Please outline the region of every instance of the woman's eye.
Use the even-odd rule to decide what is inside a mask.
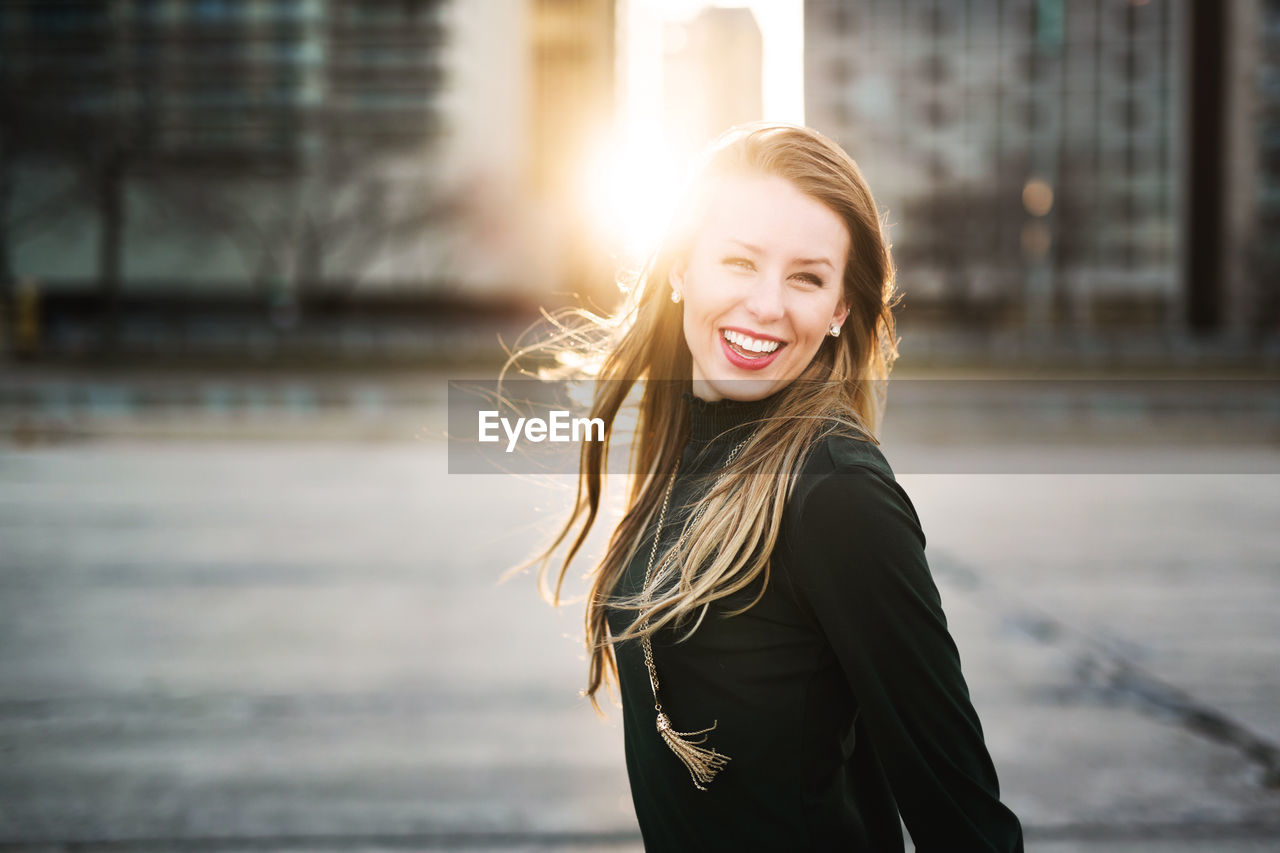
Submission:
[[[722,261],[725,265],[737,268],[741,270],[754,270],[756,265],[749,259],[741,257],[727,257]],[[794,277],[805,283],[820,287],[824,285],[821,278],[815,274],[811,273],[798,273]]]

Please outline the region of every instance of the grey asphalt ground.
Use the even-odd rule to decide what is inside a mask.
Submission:
[[[0,409],[0,851],[143,851],[640,850],[615,708],[601,721],[577,695],[585,676],[577,606],[553,610],[538,599],[531,575],[496,581],[551,530],[571,493],[569,479],[448,474],[441,377],[424,377],[411,396],[375,380],[349,380],[349,406],[306,405],[329,391],[300,381],[292,397],[239,395],[234,379],[196,409],[134,409],[100,392],[96,409],[67,409],[90,396],[48,391],[45,409]],[[900,478],[921,515],[932,565],[1007,801],[1027,826],[1028,849],[1047,851],[1259,851],[1280,849],[1280,777],[1280,707],[1280,443],[1266,422],[1189,431],[1148,424],[1109,444],[1089,430],[1023,451],[1060,461],[1022,474],[971,463],[1001,451],[999,422],[984,431],[981,413],[950,443],[927,442],[929,427],[904,417],[886,455],[917,460]],[[1104,474],[1116,459],[1139,459],[1151,473]]]

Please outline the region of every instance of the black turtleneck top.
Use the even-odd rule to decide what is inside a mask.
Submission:
[[[789,500],[764,595],[752,609],[734,617],[724,615],[749,603],[762,584],[714,604],[691,638],[676,644],[676,630],[658,632],[652,642],[663,704],[677,731],[692,732],[716,724],[704,744],[731,758],[702,792],[658,734],[649,678],[638,640],[617,643],[627,770],[646,851],[900,851],[905,848],[899,816],[919,851],[1022,851],[1019,820],[999,800],[998,782],[924,554],[925,540],[915,511],[876,444],[850,437],[824,437],[808,456]],[[736,445],[777,400],[704,402],[686,391],[691,433],[684,449],[658,553],[673,545],[682,520]],[[641,590],[653,537],[652,525],[619,583],[620,593]],[[634,611],[613,608],[607,617],[615,635],[634,619]]]

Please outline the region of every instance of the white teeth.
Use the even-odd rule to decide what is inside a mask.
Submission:
[[[766,341],[753,338],[731,330],[724,330],[723,335],[725,339],[746,350],[761,353],[770,353],[778,349],[781,344],[777,341]]]

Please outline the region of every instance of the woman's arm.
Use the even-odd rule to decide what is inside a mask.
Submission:
[[[1022,851],[1022,830],[1016,816],[1000,802],[998,782],[962,672],[958,651],[948,631],[939,596],[924,555],[925,539],[911,501],[891,476],[864,465],[844,465],[801,486],[792,544],[794,576],[839,659],[860,709],[860,722],[873,742],[904,821],[918,850],[963,850]]]

